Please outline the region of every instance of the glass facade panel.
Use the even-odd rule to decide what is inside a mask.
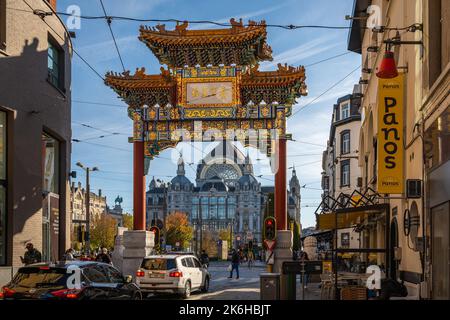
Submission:
[[[59,142],[55,139],[43,133],[42,139],[44,155],[43,153],[43,157],[44,174],[43,189],[44,191],[51,192],[59,195]]]
[[[226,217],[225,209],[225,205],[224,204],[220,204],[218,207],[218,218],[221,219],[225,219]]]
[[[350,107],[348,103],[344,103],[346,104],[341,105],[341,120],[345,119],[349,117],[350,117]]]
[[[48,71],[49,81],[55,86],[59,88],[60,86],[60,70],[59,53],[58,49],[51,43],[49,41],[48,46]]]

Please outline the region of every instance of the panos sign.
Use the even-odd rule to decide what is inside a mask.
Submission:
[[[403,142],[404,138],[403,131],[403,96],[404,92],[403,75],[398,76],[390,79],[379,79],[378,94],[378,142],[377,146],[378,160],[378,167],[377,188],[379,193],[394,194],[398,194],[403,193]]]

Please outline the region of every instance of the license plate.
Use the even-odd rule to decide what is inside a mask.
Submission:
[[[164,278],[164,274],[153,274],[153,273],[149,275],[151,279],[152,278]]]

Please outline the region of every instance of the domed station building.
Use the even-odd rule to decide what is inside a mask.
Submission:
[[[269,194],[274,192],[274,186],[264,186],[256,179],[250,157],[245,155],[231,141],[222,141],[197,164],[195,185],[186,177],[184,160],[180,157],[177,166],[177,175],[167,184],[153,178],[147,192],[147,219],[148,227],[156,223],[162,227],[165,215],[175,212],[185,212],[196,231],[203,225],[203,230],[219,231],[224,229],[231,230],[233,237],[233,246],[237,247],[245,244],[251,240],[256,244],[261,244],[262,240],[261,235],[264,215],[267,210],[267,202],[269,198]],[[289,185],[288,196],[288,210],[290,218],[300,224],[300,189],[298,179],[294,168]]]

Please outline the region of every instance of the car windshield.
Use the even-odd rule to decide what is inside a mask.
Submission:
[[[61,268],[57,268],[43,269],[34,267],[32,268],[20,268],[13,281],[14,284],[21,287],[29,288],[52,287],[65,287],[69,274],[67,274],[65,269]]]
[[[175,259],[157,258],[145,258],[142,263],[141,268],[148,270],[168,270],[176,268],[176,264]]]

